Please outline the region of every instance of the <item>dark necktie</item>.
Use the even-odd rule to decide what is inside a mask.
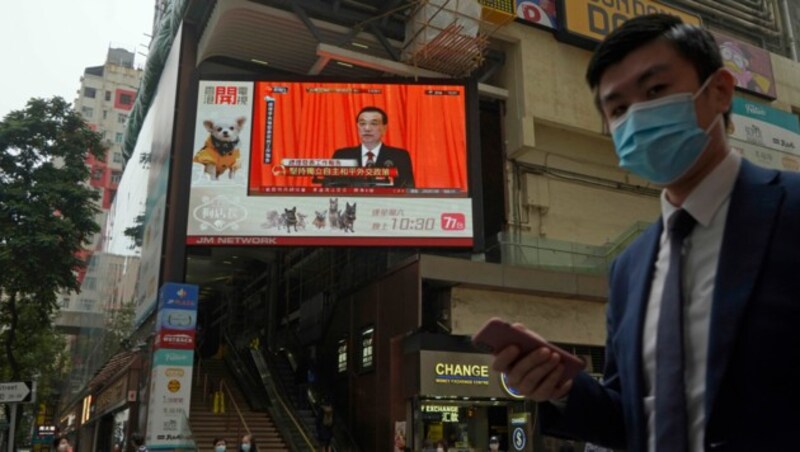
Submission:
[[[375,155],[372,151],[368,151],[366,155],[367,156],[367,160],[365,166],[371,167],[374,166],[375,162],[374,159]]]
[[[670,250],[670,260],[662,297],[657,331],[656,354],[655,408],[656,452],[685,452],[689,450],[686,393],[684,370],[684,325],[683,318],[684,304],[682,284],[682,255],[684,240],[696,224],[696,220],[686,211],[682,209],[674,214],[674,220],[669,230]]]

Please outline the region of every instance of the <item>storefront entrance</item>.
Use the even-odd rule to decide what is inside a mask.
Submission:
[[[412,450],[434,452],[440,449],[450,452],[465,452],[488,451],[490,438],[498,437],[501,451],[533,451],[532,437],[534,404],[514,394],[502,381],[501,375],[491,369],[492,356],[474,350],[466,339],[453,336],[426,336],[407,338],[407,353],[404,367],[419,379],[404,389],[417,390],[413,393],[405,393],[407,404],[407,427],[405,431],[406,443]],[[414,347],[414,339],[421,347]]]
[[[516,401],[466,400],[455,401],[431,400],[423,399],[418,402],[418,408],[415,412],[414,432],[419,432],[414,450],[435,451],[440,444],[449,452],[467,452],[488,450],[489,439],[493,436],[500,438],[500,450],[510,450],[510,433],[509,429],[510,413],[524,411],[524,402]]]

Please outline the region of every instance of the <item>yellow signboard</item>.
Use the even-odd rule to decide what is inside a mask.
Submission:
[[[654,0],[566,0],[562,2],[563,8],[560,14],[564,15],[563,22],[565,31],[570,34],[593,41],[601,41],[615,29],[628,19],[638,16],[655,13],[663,13],[680,17],[686,24],[701,25],[700,17],[673,7],[664,5]]]

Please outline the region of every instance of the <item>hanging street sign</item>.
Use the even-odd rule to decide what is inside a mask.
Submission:
[[[30,381],[26,381],[24,382],[6,382],[0,383],[0,403],[28,403],[33,401],[34,387],[34,383]]]

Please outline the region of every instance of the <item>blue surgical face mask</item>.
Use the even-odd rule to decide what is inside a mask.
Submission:
[[[252,446],[248,443],[243,443],[241,446],[241,450],[245,452],[246,452],[250,451],[251,447]]]
[[[215,452],[225,452],[226,450],[226,446],[222,445],[217,445],[219,446],[215,446]]]
[[[705,89],[713,78],[712,74],[696,93],[680,93],[649,101],[632,104],[626,113],[611,124],[612,135],[620,166],[655,184],[666,185],[677,180],[691,168],[708,145],[710,139],[708,133],[719,121],[719,115],[706,131],[698,127],[694,101]]]

